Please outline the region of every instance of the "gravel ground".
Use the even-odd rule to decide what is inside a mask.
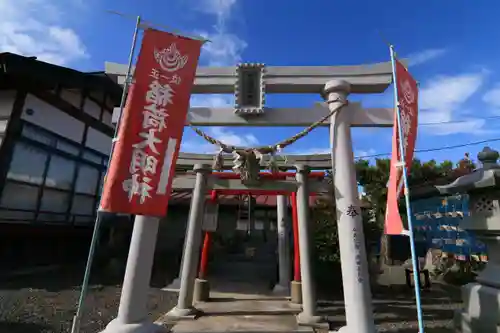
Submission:
[[[49,273],[37,274],[29,277],[12,279],[8,282],[0,281],[0,333],[65,333],[70,331],[72,318],[75,313],[83,271],[82,267]],[[417,332],[416,312],[413,291],[403,286],[395,287],[377,287],[374,291],[374,302],[375,318],[380,332]],[[120,285],[115,281],[103,282],[104,278],[94,278],[87,299],[81,333],[96,333],[103,329],[108,322],[116,316],[120,293]],[[434,283],[432,290],[422,293],[423,310],[427,333],[438,333],[451,332],[453,311],[460,307],[460,295],[459,288]],[[176,295],[153,288],[150,294],[148,306],[151,318],[156,319],[175,305]],[[320,304],[321,314],[328,316],[332,323],[332,328],[344,325],[344,310],[339,297],[335,297]],[[159,280],[165,280],[164,275]]]
[[[396,332],[403,333],[418,332],[417,310],[415,305],[414,290],[401,285],[387,287],[379,286],[373,289],[375,321],[379,332]],[[453,332],[453,322],[454,310],[461,307],[460,294],[460,288],[439,283],[434,283],[431,289],[426,291],[421,291],[421,299],[424,323],[426,333],[448,333]],[[334,301],[321,304],[321,311],[328,317],[331,322],[332,328],[337,328],[344,325],[345,321],[343,305],[341,301]]]
[[[0,281],[0,333],[63,333],[70,332],[73,317],[76,312],[84,268],[77,268],[69,268],[59,271],[33,275],[29,277],[18,278],[7,281]],[[95,333],[100,331],[116,316],[122,287],[112,279],[94,277],[87,296],[84,313],[81,325],[81,333]],[[175,295],[162,291],[158,288],[152,288],[150,292],[148,307],[151,319],[155,320],[175,305]]]

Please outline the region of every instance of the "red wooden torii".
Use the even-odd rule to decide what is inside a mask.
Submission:
[[[283,190],[243,190],[221,189],[211,191],[210,199],[214,204],[217,200],[218,194],[235,195],[285,195],[290,196],[291,205],[292,207],[292,222],[294,246],[294,272],[293,277],[294,281],[301,282],[300,267],[299,245],[298,230],[298,220],[297,209],[296,192]],[[201,279],[206,279],[207,275],[209,249],[211,242],[211,232],[205,230],[198,277]],[[274,173],[266,172],[260,172],[259,175],[260,179],[269,180],[283,180],[287,178],[295,177],[295,172],[278,172]],[[210,174],[220,179],[240,179],[240,175],[232,172],[215,172]],[[325,177],[325,172],[311,172],[308,177],[314,179],[321,179]],[[310,196],[316,196],[316,193],[312,192],[311,191]]]

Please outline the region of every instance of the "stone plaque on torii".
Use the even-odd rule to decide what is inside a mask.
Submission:
[[[191,126],[310,126],[316,122],[315,126],[329,126],[331,155],[288,156],[284,159],[274,161],[281,170],[294,169],[298,171],[296,180],[249,183],[245,183],[240,180],[222,181],[210,177],[211,171],[206,165],[212,165],[214,155],[181,153],[177,162],[177,170],[195,170],[194,176],[176,176],[173,189],[193,190],[193,200],[189,220],[182,271],[183,283],[180,288],[178,304],[171,312],[171,316],[186,317],[194,315],[193,300],[193,288],[198,254],[193,251],[201,240],[197,235],[204,206],[204,193],[210,189],[239,188],[244,187],[248,189],[277,188],[298,192],[300,254],[302,281],[303,309],[297,320],[302,324],[313,324],[320,320],[317,314],[313,279],[310,269],[309,238],[300,236],[308,222],[307,208],[309,187],[306,174],[311,169],[323,170],[332,168],[336,196],[337,218],[347,325],[342,331],[365,333],[375,332],[365,244],[356,240],[364,238],[361,214],[352,214],[360,210],[350,127],[392,127],[394,119],[394,108],[362,108],[361,103],[348,103],[347,96],[351,93],[382,93],[392,82],[392,70],[390,62],[371,65],[351,66],[307,66],[277,67],[260,64],[241,64],[234,67],[198,68],[193,93],[198,94],[235,94],[235,106],[230,108],[194,107],[189,110],[187,122]],[[316,93],[324,99],[325,103],[317,103],[309,108],[265,108],[265,95],[269,93]],[[263,149],[243,150],[248,147],[222,147],[226,152],[231,151],[238,157],[254,153],[260,163],[260,153],[274,153],[280,144]],[[106,63],[106,74],[122,85],[124,81],[127,66],[113,63]],[[220,168],[232,168],[235,156],[220,155]],[[133,307],[131,298],[122,296],[122,302],[132,303],[120,305]]]

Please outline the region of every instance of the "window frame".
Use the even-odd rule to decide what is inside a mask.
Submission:
[[[17,211],[35,214],[33,220],[5,218],[0,217],[0,222],[15,223],[32,223],[51,224],[88,225],[92,223],[96,216],[97,210],[93,211],[92,215],[84,214],[75,214],[71,212],[75,197],[85,196],[93,199],[93,207],[97,207],[101,192],[103,177],[107,167],[108,155],[91,148],[85,146],[86,132],[80,144],[50,131],[35,124],[22,120],[21,125],[14,146],[19,143],[42,150],[47,154],[43,172],[42,182],[40,184],[14,179],[9,179],[6,174],[3,187],[6,188],[7,183],[13,183],[38,188],[38,195],[35,209],[22,209],[0,206],[0,215],[2,211]],[[70,189],[64,189],[50,186],[46,184],[49,167],[53,156],[57,156],[74,162],[75,166],[72,183]],[[59,212],[49,211],[41,209],[43,194],[45,190],[69,193],[68,206],[65,212]],[[97,170],[98,174],[94,194],[75,191],[79,173],[81,166],[90,167]],[[49,138],[45,143],[32,138],[22,135],[27,128]],[[59,215],[65,216],[60,222],[40,219],[44,214]],[[73,146],[78,153],[77,155],[70,153],[66,150],[61,150],[57,148],[58,142],[62,142],[65,147]],[[84,158],[85,153],[89,153],[102,159],[99,163]],[[89,222],[78,222],[78,218],[89,218]],[[89,125],[86,125],[85,132],[88,131]],[[13,160],[12,156],[8,169]],[[3,189],[1,195],[3,195]]]

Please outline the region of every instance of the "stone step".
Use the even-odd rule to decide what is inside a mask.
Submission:
[[[180,321],[171,328],[171,332],[176,333],[198,332],[203,333],[238,332],[236,333],[250,332],[254,333],[275,332],[290,332],[313,333],[312,329],[308,327],[298,327],[295,316],[299,311],[296,309],[292,308],[287,300],[275,300],[265,299],[257,300],[253,299],[226,301],[216,299],[212,302],[197,304],[197,307],[204,312],[204,315],[193,321]]]

